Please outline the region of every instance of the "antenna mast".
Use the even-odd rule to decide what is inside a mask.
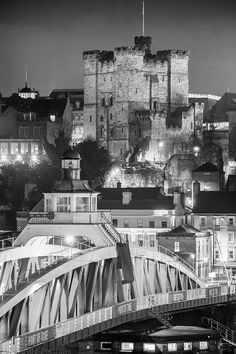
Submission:
[[[142,0],[142,34],[144,37],[144,0]]]
[[[25,71],[25,85],[27,88],[28,75],[27,70],[27,66],[26,64]]]

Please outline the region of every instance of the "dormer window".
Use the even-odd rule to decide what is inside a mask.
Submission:
[[[56,118],[56,115],[54,114],[50,114],[50,121],[55,122]]]

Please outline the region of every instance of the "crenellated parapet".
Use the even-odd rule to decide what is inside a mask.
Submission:
[[[96,50],[92,50],[90,51],[84,51],[83,54],[83,59],[86,60],[97,60],[101,62],[107,62],[114,61],[114,52],[112,51],[104,51]]]

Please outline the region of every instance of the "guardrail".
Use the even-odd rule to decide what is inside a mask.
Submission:
[[[12,237],[8,238],[2,239],[0,241],[0,249],[4,249],[13,247],[13,244],[17,237]]]
[[[85,212],[82,211],[78,212],[74,212],[66,213],[55,212],[53,216],[53,218],[48,218],[44,212],[18,213],[17,216],[18,218],[22,217],[26,218],[27,216],[29,220],[29,224],[70,224],[72,223],[77,224],[75,223],[82,224],[95,224],[104,223],[104,219],[103,215],[105,215],[109,216],[111,212]]]
[[[228,296],[236,293],[235,285],[228,286],[224,284],[223,286],[208,288],[201,288],[189,290],[166,293],[155,294],[117,304],[114,305],[107,308],[103,308],[90,313],[85,314],[81,316],[69,319],[47,327],[28,333],[16,337],[12,337],[10,340],[0,343],[0,352],[11,354],[19,353],[20,352],[55,339],[77,332],[104,322],[118,318],[123,315],[128,315],[141,310],[150,309],[154,301],[160,305],[158,306],[172,305],[177,309],[189,308],[196,304],[200,306],[208,305],[214,303],[220,303],[228,301]],[[182,305],[186,303],[186,307]]]

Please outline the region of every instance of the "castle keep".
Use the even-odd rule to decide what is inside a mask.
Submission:
[[[157,51],[154,55],[151,51],[151,37],[142,37],[135,37],[134,47],[119,47],[112,51],[102,51],[96,50],[83,52],[84,64],[84,138],[89,136],[95,138],[100,144],[108,149],[113,157],[119,160],[128,159],[139,151],[140,157],[160,164],[165,162],[168,158],[179,151],[187,152],[192,149],[195,123],[194,114],[195,110],[194,106],[188,107],[189,81],[188,69],[189,51],[171,50]]]

